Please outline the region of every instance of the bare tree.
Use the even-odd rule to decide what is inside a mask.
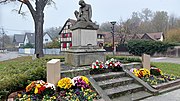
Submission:
[[[156,32],[166,32],[167,31],[168,19],[168,13],[164,11],[157,11],[154,15],[153,20],[152,18],[152,23]]]
[[[44,16],[44,8],[47,6],[45,5],[50,5],[55,2],[52,0],[1,0],[0,3],[3,4],[1,3],[6,3],[16,1],[22,2],[21,3],[26,5],[28,8],[31,14],[34,21],[35,29],[35,52],[37,58],[42,57],[44,56],[43,51],[43,32]],[[34,8],[32,4],[32,3],[34,2],[35,6]]]

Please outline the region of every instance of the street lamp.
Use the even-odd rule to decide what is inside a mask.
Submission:
[[[112,33],[113,41],[113,47],[112,45],[113,49],[113,57],[115,53],[115,49],[114,38],[114,26],[116,23],[116,21],[113,21],[109,23],[113,24],[112,25],[111,30],[112,28],[112,32],[110,33]]]

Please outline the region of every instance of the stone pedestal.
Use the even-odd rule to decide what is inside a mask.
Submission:
[[[67,51],[65,57],[65,63],[66,63],[73,66],[77,67],[82,66],[86,66],[90,65],[97,60],[103,61],[104,63],[105,59],[105,55],[104,54],[105,50],[98,47],[97,46],[97,31],[99,27],[99,26],[92,22],[81,21],[77,21],[71,28],[72,32],[72,45],[73,47],[68,50]]]
[[[86,47],[80,46],[82,47],[73,47],[67,51],[66,55],[65,56],[65,62],[70,65],[77,67],[84,66],[89,66],[94,62],[97,60],[103,61],[104,62],[106,60],[104,52],[106,51],[103,49],[99,49],[101,48],[90,46],[92,47]]]
[[[61,77],[60,73],[61,75],[60,71],[61,73],[60,60],[61,59],[53,59],[48,62],[47,63],[47,82],[51,83],[55,85],[57,85],[58,81],[59,81]]]
[[[83,29],[76,29],[71,33],[73,33],[72,42],[72,46],[86,46],[90,44],[94,46],[98,45],[97,44],[97,30],[93,30]]]

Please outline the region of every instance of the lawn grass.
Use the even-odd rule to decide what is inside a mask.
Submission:
[[[151,65],[156,67],[162,70],[162,72],[168,74],[172,74],[176,76],[180,76],[180,64],[170,63],[156,62],[152,62]]]

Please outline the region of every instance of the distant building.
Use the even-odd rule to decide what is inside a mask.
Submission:
[[[72,47],[73,43],[72,44],[72,39],[73,35],[71,30],[69,29],[75,24],[76,20],[70,19],[68,19],[65,23],[63,27],[62,28],[59,33],[60,37],[60,41],[61,47],[60,45],[61,51],[65,51],[71,47]],[[101,48],[104,44],[104,36],[103,32],[102,34],[98,32],[96,33],[98,33],[97,36],[97,46],[98,44]]]
[[[44,33],[43,40],[43,44],[45,44],[49,43],[53,41],[51,36],[47,33]]]
[[[123,42],[126,43],[130,40],[143,40],[141,39],[146,40],[161,41],[164,41],[164,33],[162,32],[152,33],[138,34],[127,34],[123,33],[125,34],[121,33],[122,34],[115,32],[114,38],[115,42],[115,44],[118,44],[122,42],[123,44]],[[112,33],[110,32],[104,32],[105,34],[105,43],[112,43]]]
[[[13,41],[13,42],[15,46],[15,47],[19,48],[18,47],[24,46],[24,34],[14,34]]]
[[[35,37],[34,33],[25,33],[24,40],[23,44],[25,45],[29,43],[33,45],[35,44]]]
[[[142,39],[149,40],[160,41],[164,41],[164,33],[162,32],[158,32],[156,33],[146,33],[140,38]]]
[[[28,42],[29,43],[33,45],[35,44],[35,34],[33,33],[26,33],[24,34],[15,34],[13,40],[13,44],[14,42],[15,47],[17,47],[17,48],[25,46]],[[51,37],[48,33],[44,33],[43,38],[43,44],[45,44],[51,42],[52,42],[52,38]]]

